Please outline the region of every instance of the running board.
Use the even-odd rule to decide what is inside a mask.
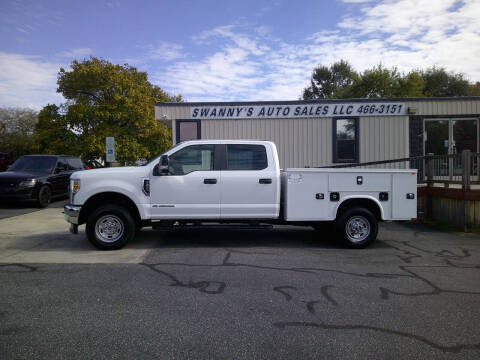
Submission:
[[[159,230],[168,230],[183,229],[206,230],[261,230],[272,229],[274,225],[264,224],[256,224],[252,225],[248,224],[204,224],[204,225],[196,223],[194,224],[190,223],[184,224],[161,224],[161,222],[152,222],[152,229]]]

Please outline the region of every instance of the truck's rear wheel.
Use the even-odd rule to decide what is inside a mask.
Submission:
[[[92,244],[98,248],[104,250],[110,250],[119,249],[124,246],[129,241],[133,239],[135,235],[135,221],[129,212],[122,207],[113,205],[108,205],[99,208],[92,213],[88,218],[86,226],[86,231],[87,237]]]
[[[335,235],[350,247],[353,248],[365,248],[376,239],[378,232],[378,222],[374,215],[367,209],[359,207],[355,207],[344,211],[339,217],[335,223]]]

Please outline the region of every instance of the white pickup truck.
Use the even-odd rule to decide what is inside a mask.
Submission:
[[[153,161],[143,166],[99,169],[75,172],[71,177],[70,190],[70,203],[64,207],[65,218],[71,225],[70,231],[77,233],[79,225],[86,223],[86,234],[91,243],[101,249],[118,249],[134,238],[137,231],[146,225],[156,228],[174,228],[186,226],[194,226],[235,224],[260,225],[285,224],[323,228],[322,223],[331,225],[335,235],[353,248],[364,248],[377,238],[379,220],[409,220],[416,217],[416,170],[406,169],[370,169],[302,168],[281,170],[275,144],[269,141],[237,140],[197,140],[178,144]]]

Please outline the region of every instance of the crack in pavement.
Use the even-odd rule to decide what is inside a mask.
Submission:
[[[469,249],[460,249],[460,253],[456,253],[450,250],[443,250],[433,251],[414,246],[407,241],[398,242],[411,249],[404,250],[392,245],[390,247],[410,257],[403,259],[399,256],[402,261],[411,264],[413,259],[422,258],[425,254],[441,259],[444,265],[423,266],[407,265],[399,265],[398,269],[404,273],[361,273],[327,268],[309,267],[291,267],[269,266],[236,262],[231,260],[231,251],[227,251],[221,263],[217,264],[194,264],[178,262],[162,262],[150,264],[142,264],[157,272],[169,277],[175,285],[195,288],[191,282],[187,284],[181,282],[171,274],[155,268],[159,266],[173,266],[199,268],[241,267],[271,271],[286,271],[316,275],[323,272],[363,278],[386,279],[409,279],[416,280],[432,289],[429,291],[401,292],[379,286],[381,300],[388,300],[392,295],[401,296],[425,296],[438,295],[444,293],[457,294],[480,295],[480,292],[442,289],[442,287],[416,273],[413,269],[418,268],[428,269],[433,268],[461,268],[476,269],[480,268],[477,264],[460,265],[452,263],[452,260],[464,260],[472,256]],[[322,300],[308,300],[305,306],[309,315],[315,317],[318,321],[278,321],[271,324],[277,328],[298,327],[309,327],[330,330],[365,330],[374,331],[411,339],[425,344],[435,349],[445,352],[457,353],[463,350],[472,349],[476,350],[480,349],[480,344],[464,344],[444,345],[431,340],[426,337],[403,331],[381,327],[355,324],[339,324],[320,322],[314,308]],[[294,293],[298,291],[297,287],[290,285],[273,286],[273,291],[280,293],[288,303],[294,299]],[[340,306],[329,292],[335,286],[331,285],[325,285],[320,288],[320,293],[327,302],[336,307]],[[222,281],[223,286],[222,291],[227,286]],[[242,254],[253,255],[247,252],[241,252]]]

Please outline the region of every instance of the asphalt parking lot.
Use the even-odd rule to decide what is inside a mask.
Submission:
[[[378,241],[368,249],[352,250],[342,247],[328,236],[307,228],[276,227],[272,230],[226,230],[204,231],[183,230],[166,232],[143,230],[135,241],[122,250],[107,252],[95,250],[86,240],[83,225],[78,235],[71,235],[58,207],[0,219],[0,359],[61,358],[93,358],[242,359],[395,358],[480,359],[480,239],[479,235],[441,232],[416,224],[382,224]]]

